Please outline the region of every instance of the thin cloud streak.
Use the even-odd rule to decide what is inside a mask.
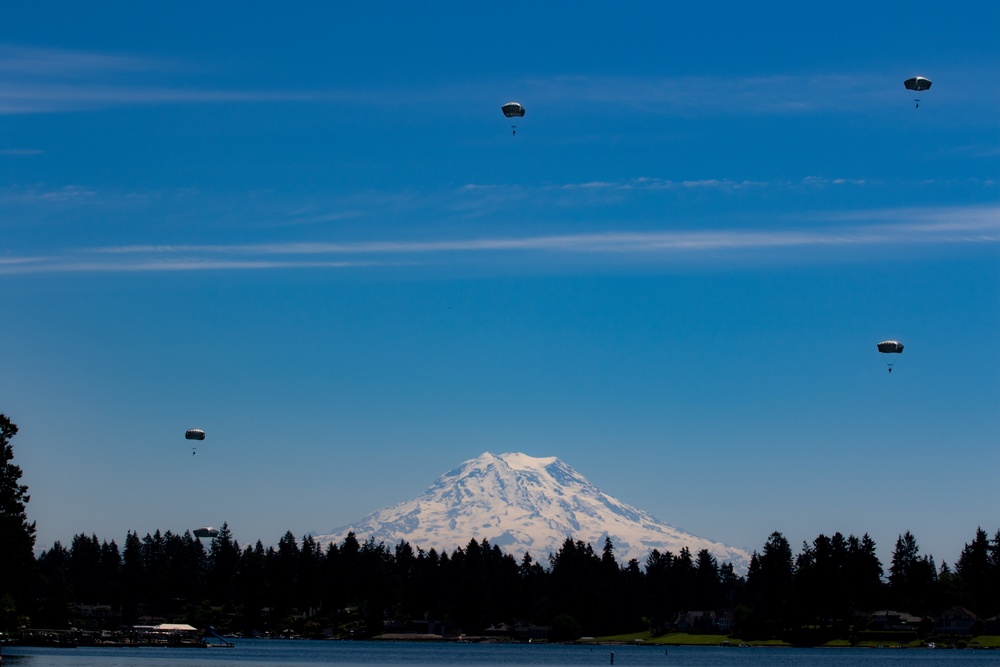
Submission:
[[[711,251],[747,252],[796,248],[829,249],[866,246],[975,245],[1000,243],[1000,207],[975,208],[908,209],[827,215],[827,221],[846,218],[884,221],[878,224],[771,230],[739,230],[620,232],[426,241],[380,241],[345,243],[303,242],[223,245],[134,245],[76,249],[59,256],[3,259],[0,263],[0,274],[95,272],[314,269],[419,265],[421,256],[439,264],[455,256],[522,253],[526,261],[531,254],[578,256],[676,257]],[[321,260],[303,260],[303,256],[327,256]],[[365,256],[361,261],[343,258]],[[403,256],[403,261],[386,258]]]
[[[837,108],[841,111],[870,106],[892,98],[886,92],[884,75],[844,74],[674,77],[670,78],[590,77],[557,77],[532,81],[536,99],[551,102],[569,99],[591,104],[615,104],[652,113],[703,114],[707,112],[754,114],[810,112],[830,107],[831,90],[837,90]]]
[[[95,86],[72,84],[31,84],[15,86],[4,86],[0,91],[0,114],[25,114],[85,110],[105,107],[168,104],[291,102],[364,103],[366,96],[362,93],[345,92],[341,93],[330,92],[316,93],[305,92],[200,90],[163,87],[128,87],[103,85]]]
[[[344,268],[394,265],[398,263],[380,262],[317,261],[269,261],[261,260],[229,261],[213,259],[197,260],[188,259],[166,260],[128,261],[122,263],[72,260],[68,261],[58,258],[24,258],[19,259],[0,261],[0,275],[79,273],[112,273],[171,272],[249,270]]]
[[[403,91],[397,85],[383,90],[362,89],[316,90],[240,90],[148,85],[150,76],[190,73],[196,66],[179,61],[172,62],[141,56],[49,49],[30,49],[0,45],[0,114],[25,114],[73,111],[104,107],[161,104],[300,102],[398,107],[401,97],[416,103],[433,102],[436,109],[445,103],[455,108],[476,108],[495,97],[497,88],[510,88],[511,81],[483,81],[461,86],[435,84]],[[647,78],[614,76],[598,77],[555,75],[516,82],[526,97],[541,105],[609,105],[619,113],[623,107],[642,114],[690,115],[721,114],[794,114],[824,111],[835,108],[839,113],[866,110],[886,104],[898,104],[900,81],[884,73],[857,72],[853,73],[767,74],[744,76],[700,76]],[[976,72],[961,73],[975,80]],[[982,99],[982,87],[976,87],[976,94]]]
[[[98,74],[173,69],[173,65],[165,61],[152,58],[75,50],[62,49],[23,47],[8,45],[0,45],[0,73],[30,77],[63,77],[88,72]]]
[[[231,90],[206,87],[183,87],[148,84],[150,77],[183,73],[188,74],[195,68],[182,62],[128,55],[53,49],[32,49],[0,44],[0,115],[81,111],[101,108],[161,104],[195,104],[289,102],[317,102],[363,104],[372,102],[372,94],[364,91],[329,91]]]

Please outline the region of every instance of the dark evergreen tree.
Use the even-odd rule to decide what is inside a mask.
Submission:
[[[207,574],[207,555],[200,541],[187,530],[184,535],[178,535],[169,531],[164,535],[163,542],[164,556],[167,562],[166,575],[166,593],[169,599],[179,604],[198,602],[203,598]]]
[[[726,562],[721,565],[719,569],[720,589],[720,606],[727,609],[734,609],[742,598],[744,593],[745,579],[736,574],[734,566],[731,562]]]
[[[533,559],[530,553],[526,552],[523,557],[518,567],[518,586],[517,607],[520,619],[538,625],[542,624],[553,617],[548,587],[548,573],[544,567]]]
[[[296,594],[298,590],[300,559],[301,555],[296,538],[290,531],[286,531],[279,542],[275,557],[269,565],[269,578],[273,586],[274,605],[277,615],[280,616],[299,611],[296,604]]]
[[[916,538],[907,530],[903,535],[899,535],[893,552],[889,578],[889,589],[890,603],[895,609],[917,615],[922,615],[930,612],[935,594],[937,571],[932,556],[921,557]]]
[[[746,626],[742,630],[750,635],[774,637],[791,624],[792,615],[794,567],[792,552],[787,540],[780,532],[774,531],[768,539],[761,554],[753,553],[746,583],[746,597],[751,614],[743,619]]]
[[[303,537],[299,557],[299,569],[296,587],[295,606],[305,613],[312,615],[320,608],[322,598],[321,594],[322,588],[321,576],[322,564],[322,553],[319,546],[313,538],[307,535]]]
[[[550,577],[553,608],[556,614],[570,614],[581,627],[584,634],[595,634],[601,614],[599,588],[599,576],[601,561],[589,544],[567,538],[557,553],[551,556],[551,572]]]
[[[57,540],[51,549],[43,551],[38,560],[38,590],[39,604],[31,621],[39,626],[60,629],[69,627],[72,623],[72,597],[67,576],[70,559],[70,552]]]
[[[79,604],[96,604],[110,601],[103,597],[104,592],[101,579],[101,548],[96,534],[89,537],[81,533],[73,538],[70,549],[70,554],[67,572],[67,577],[73,601]]]
[[[989,556],[992,574],[988,585],[987,608],[985,615],[989,616],[990,614],[1000,616],[1000,529],[998,529],[994,535],[989,551]]]
[[[672,594],[671,585],[671,571],[675,556],[669,551],[662,553],[654,548],[646,559],[645,566],[646,590],[644,610],[644,614],[649,620],[649,624],[655,634],[665,632],[672,618],[680,609]]]
[[[119,615],[121,611],[121,579],[122,559],[117,545],[112,539],[111,543],[104,541],[101,546],[100,567],[100,586],[104,594],[103,599],[114,607]]]
[[[329,577],[334,594],[335,608],[359,605],[363,600],[361,573],[361,546],[353,532],[349,532],[338,550],[334,553],[328,553],[328,559],[329,567],[333,570]]]
[[[498,545],[489,545],[485,539],[483,543],[486,569],[486,575],[491,582],[492,598],[490,606],[487,610],[490,623],[505,621],[513,622],[517,615],[517,593],[519,586],[519,570],[518,563],[512,555],[506,554]]]
[[[18,433],[18,427],[4,414],[0,413],[0,627],[8,629],[18,626],[18,618],[21,613],[27,612],[36,573],[36,564],[33,552],[36,527],[34,522],[28,522],[26,506],[30,499],[27,485],[21,484],[22,470],[12,462],[14,455],[10,441]]]
[[[965,544],[956,565],[956,572],[961,582],[960,597],[961,603],[983,618],[991,611],[996,612],[996,602],[993,598],[995,570],[991,557],[990,541],[986,532],[981,528],[977,528],[976,534],[971,543]]]
[[[613,624],[608,628],[612,634],[630,632],[648,627],[643,623],[643,605],[644,599],[645,577],[636,559],[631,559],[621,570],[619,577],[619,589],[614,601],[617,614]]]
[[[601,564],[602,572],[607,575],[612,576],[618,571],[619,567],[614,554],[614,548],[612,540],[606,534],[603,548],[602,546]]]
[[[142,543],[137,534],[130,531],[128,531],[122,556],[121,584],[122,590],[121,603],[122,620],[126,623],[135,623],[145,600],[146,576],[143,555]]]
[[[268,552],[264,549],[262,541],[258,540],[253,547],[248,546],[242,553],[237,580],[237,589],[242,600],[241,628],[247,632],[265,632],[270,629],[263,613],[264,608],[270,606],[271,591],[271,585],[267,575],[268,563]]]
[[[415,571],[417,567],[418,559],[417,554],[407,541],[402,540],[395,547],[392,562],[391,586],[393,593],[391,606],[393,615],[401,621],[407,622],[415,618],[423,618],[421,606],[415,596],[414,590],[416,583]]]
[[[489,626],[507,619],[514,613],[514,603],[517,593],[517,562],[486,540],[479,542],[472,538],[464,549],[456,549],[448,563],[453,577],[453,584],[448,589],[455,599],[454,616],[463,630],[470,633],[480,632]]]
[[[599,567],[597,571],[597,590],[595,626],[592,631],[601,634],[614,634],[626,631],[624,624],[629,615],[623,606],[624,590],[622,573],[614,554],[614,546],[609,536],[605,536]]]
[[[446,602],[444,594],[445,586],[442,575],[441,560],[436,550],[432,548],[426,553],[418,549],[415,560],[409,568],[411,578],[404,607],[408,618],[418,621],[425,620],[439,620],[443,618]],[[401,567],[406,567],[405,562]]]
[[[358,574],[363,586],[362,590],[364,617],[364,627],[363,631],[366,636],[376,636],[384,631],[387,609],[390,603],[390,594],[388,583],[391,572],[390,555],[384,543],[375,541],[372,536],[362,545],[358,555]]]
[[[696,570],[694,560],[687,546],[681,548],[677,557],[673,561],[668,575],[673,596],[679,611],[701,611],[696,603],[695,596],[695,584]]]
[[[800,622],[804,624],[816,624],[822,627],[838,624],[845,624],[852,610],[847,585],[849,565],[848,543],[839,532],[832,537],[820,534],[811,545],[803,544],[803,549],[796,559],[794,585],[796,608]]]
[[[322,607],[330,613],[336,614],[343,607],[339,590],[338,571],[340,567],[340,551],[338,545],[332,541],[326,546],[321,565],[321,583]]]
[[[138,534],[129,531],[125,538],[125,547],[122,551],[122,573],[121,584],[122,588],[121,603],[122,623],[134,623],[138,617],[141,606],[145,599],[146,581],[146,569],[142,560],[142,543]]]
[[[965,605],[967,598],[961,577],[950,568],[946,562],[942,562],[937,575],[937,588],[939,601],[943,603],[940,609],[956,604]]]
[[[471,633],[478,633],[493,623],[493,607],[490,598],[493,593],[493,586],[489,579],[489,548],[488,540],[481,544],[473,538],[464,549],[460,548],[454,551],[451,560],[455,585],[452,590],[456,597],[455,618],[464,631]]]
[[[716,610],[722,606],[720,573],[716,558],[706,549],[702,549],[698,553],[695,564],[695,570],[693,584],[693,608],[700,610]]]
[[[847,597],[854,613],[874,611],[878,608],[884,606],[884,585],[882,580],[883,572],[882,565],[876,554],[876,544],[867,533],[859,539],[852,535],[848,539],[848,560],[846,577]]]
[[[210,599],[220,603],[233,600],[235,596],[235,583],[239,572],[240,550],[238,542],[234,539],[227,523],[223,523],[218,535],[213,539],[209,551],[209,566],[207,582],[207,588]]]
[[[167,603],[170,598],[169,591],[169,574],[170,564],[166,553],[164,536],[157,529],[152,535],[148,534],[142,539],[142,557],[146,588],[144,594],[150,614],[163,614],[167,609]]]

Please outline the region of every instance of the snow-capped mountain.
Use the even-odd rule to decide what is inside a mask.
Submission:
[[[533,559],[547,565],[548,554],[557,552],[567,537],[591,544],[599,554],[606,535],[612,540],[616,560],[623,565],[633,558],[642,566],[652,549],[677,554],[686,546],[694,557],[704,548],[714,555],[719,563],[731,562],[738,573],[745,573],[750,560],[748,552],[686,533],[610,496],[556,457],[536,458],[520,453],[494,454],[487,452],[441,475],[432,486],[416,498],[377,511],[358,522],[315,537],[319,543],[341,542],[351,530],[361,542],[371,537],[390,546],[405,540],[415,548],[450,552],[467,545],[471,539],[486,540],[519,558],[528,551]]]

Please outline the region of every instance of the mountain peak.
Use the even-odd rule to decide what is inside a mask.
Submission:
[[[517,470],[536,469],[543,469],[554,463],[560,462],[558,458],[554,457],[532,457],[523,453],[515,452],[507,452],[496,457],[504,462],[512,468]],[[490,455],[488,452],[483,455]]]
[[[677,553],[686,546],[693,555],[706,548],[720,562],[732,562],[737,571],[744,572],[750,560],[747,552],[686,533],[602,492],[574,469],[556,457],[535,457],[514,451],[496,455],[486,451],[443,474],[420,497],[381,509],[358,522],[317,537],[320,542],[341,542],[348,532],[354,532],[361,541],[371,537],[392,545],[404,540],[419,548],[450,551],[468,544],[471,539],[485,540],[518,557],[529,551],[536,561],[556,552],[567,538],[583,541],[600,548],[606,537],[611,539],[617,560],[623,564],[634,558],[642,564],[653,549]]]

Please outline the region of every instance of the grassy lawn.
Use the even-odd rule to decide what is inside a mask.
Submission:
[[[679,632],[677,633],[668,633],[648,640],[648,643],[654,644],[679,645],[706,645],[719,646],[724,640],[734,644],[739,644],[738,640],[735,641],[724,635],[700,634],[694,634]]]
[[[920,640],[916,640],[908,642],[901,643],[890,641],[858,641],[856,647],[869,648],[885,647],[889,648],[898,646],[902,646],[908,648],[918,648],[924,646],[924,642]]]
[[[595,637],[595,641],[600,642],[635,643],[637,641],[650,642],[650,633],[647,631],[638,632],[611,636],[605,636]]]
[[[981,635],[973,638],[969,642],[968,646],[970,647],[995,648],[993,649],[1000,648],[1000,636]]]
[[[595,637],[594,641],[601,642],[630,644],[639,642],[650,645],[720,646],[726,640],[733,646],[739,645],[741,640],[721,635],[706,634],[670,633],[654,637],[646,631],[619,635]],[[985,648],[1000,649],[1000,636],[982,635],[968,640],[968,648]],[[790,645],[780,640],[756,640],[744,642],[753,646],[769,646],[782,647]],[[880,646],[890,648],[900,644],[887,641],[861,641],[856,646],[861,647],[874,648]],[[841,639],[828,642],[820,646],[835,648],[852,646],[849,641]],[[917,640],[901,644],[908,648],[919,648],[924,646],[924,641]]]
[[[669,633],[654,637],[648,632],[639,632],[620,635],[596,637],[596,641],[603,642],[635,643],[639,641],[649,645],[663,645],[718,646],[726,641],[733,645],[738,645],[741,641],[724,635],[712,634]],[[786,646],[784,642],[773,640],[774,641],[748,642],[754,645],[767,645]]]

